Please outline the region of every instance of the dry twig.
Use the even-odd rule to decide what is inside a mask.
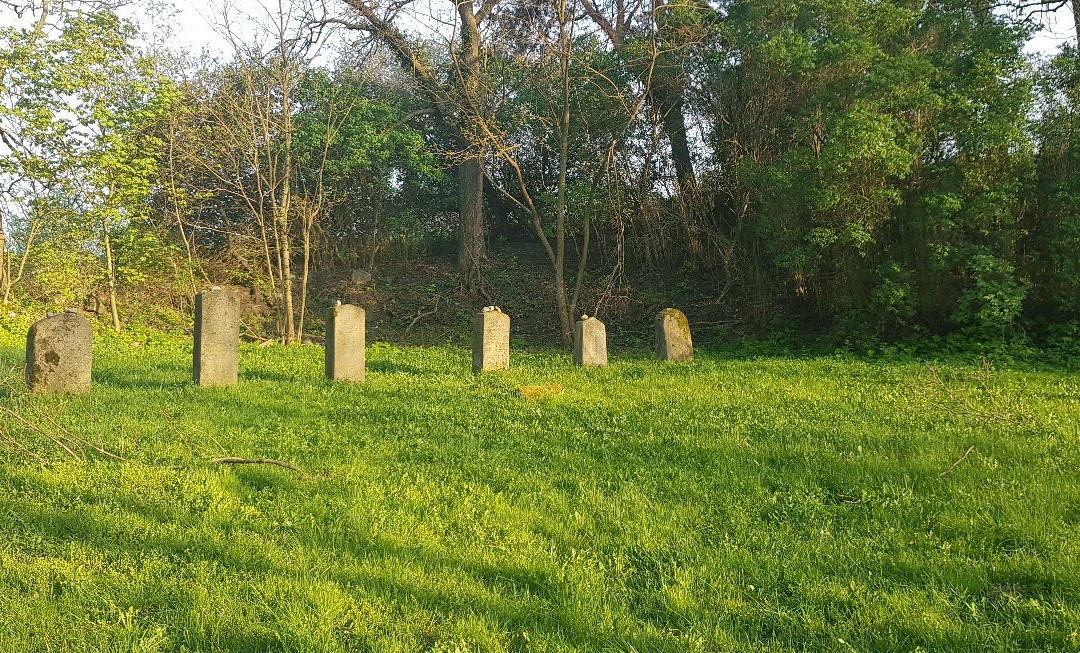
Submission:
[[[90,449],[106,457],[121,461],[125,458],[70,432],[62,426],[56,418],[48,409],[38,410],[35,402],[23,402],[23,410],[16,410],[16,402],[10,400],[7,405],[0,405],[0,414],[8,417],[15,423],[30,433],[36,433],[51,442],[75,460],[83,460],[82,450]],[[3,437],[18,450],[30,455],[40,463],[47,464],[45,457],[30,450],[28,446],[6,430]],[[17,387],[10,376],[0,378],[0,386],[8,392],[11,398],[24,397],[23,389]]]
[[[967,459],[970,454],[975,450],[976,446],[972,444],[972,446],[968,448],[966,452],[946,470],[939,474],[939,477],[943,477],[955,470],[963,461]]]
[[[429,311],[425,311],[421,308],[409,325],[405,329],[403,337],[407,337],[413,328],[423,319],[435,314],[439,311],[440,302],[446,293],[440,293],[435,296],[433,308]]]
[[[989,362],[984,358],[980,381],[981,389],[990,399],[990,410],[982,409],[974,404],[967,393],[950,387],[942,378],[937,366],[932,364],[929,367],[931,383],[943,394],[951,408],[957,409],[962,413],[975,418],[1001,422],[1016,425],[1023,425],[1032,421],[1033,416],[1021,409],[1019,417],[1007,412],[999,406],[994,392],[991,386],[990,375],[991,370]]]
[[[307,477],[307,474],[301,469],[289,462],[271,459],[228,457],[212,459],[210,462],[217,464],[240,465],[269,465],[281,467],[298,473],[303,477]]]

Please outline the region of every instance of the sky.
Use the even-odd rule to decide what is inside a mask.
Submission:
[[[1075,37],[1075,31],[1072,12],[1067,6],[1042,18],[1041,22],[1045,28],[1028,44],[1027,51],[1031,53],[1053,54],[1060,48],[1062,44],[1071,42]],[[1080,4],[1077,0],[1073,0],[1076,4]]]
[[[143,3],[136,3],[134,10],[139,14],[130,16],[173,47],[180,47],[196,53],[204,49],[212,53],[224,56],[232,51],[227,42],[213,27],[214,22],[220,24],[222,12],[222,0],[211,0],[207,2],[186,2],[170,7],[164,5],[159,9],[147,11]],[[1027,46],[1027,52],[1034,54],[1053,54],[1063,44],[1075,38],[1071,10],[1066,6],[1053,13],[1041,16],[1039,21],[1045,26]],[[276,8],[277,0],[228,0],[237,14],[254,16],[265,15],[264,3]],[[340,0],[330,0],[327,4],[332,8],[344,5]]]

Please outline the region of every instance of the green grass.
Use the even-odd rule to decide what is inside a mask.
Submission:
[[[702,354],[690,365],[664,365],[643,357],[615,358],[607,370],[575,370],[567,355],[516,353],[510,373],[473,378],[466,350],[370,347],[366,385],[334,385],[321,380],[321,348],[244,348],[239,389],[200,389],[190,386],[190,345],[165,339],[138,347],[118,340],[98,340],[91,398],[36,397],[0,390],[0,402],[54,435],[59,427],[128,458],[119,463],[86,450],[84,461],[67,460],[42,434],[0,415],[0,441],[7,432],[54,462],[46,468],[7,444],[0,454],[0,651],[843,651],[1080,650],[1080,376],[1066,371],[994,369],[986,382],[979,364],[944,364],[939,385],[926,364],[831,357],[737,357]],[[306,474],[269,466],[225,467],[207,461],[221,455],[276,458],[297,464]],[[565,385],[564,394],[526,401],[519,386]],[[22,353],[10,340],[0,351],[15,386]],[[942,477],[972,444],[970,456]]]

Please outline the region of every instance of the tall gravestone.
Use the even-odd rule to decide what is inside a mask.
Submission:
[[[693,361],[693,349],[691,335],[688,320],[682,311],[672,308],[666,308],[658,314],[655,321],[656,341],[656,355],[660,360],[677,362]]]
[[[59,393],[84,394],[90,392],[92,361],[92,347],[93,335],[91,322],[73,309],[45,318],[33,324],[28,331],[26,347],[26,382],[30,391],[38,393]]]
[[[575,365],[602,367],[606,366],[608,361],[607,349],[606,328],[603,322],[594,317],[583,316],[575,325],[575,337],[573,358]]]
[[[328,313],[326,329],[325,358],[325,367],[326,377],[331,380],[361,382],[365,381],[365,348],[366,344],[365,323],[366,316],[364,309],[357,306],[338,303]]]
[[[240,300],[230,292],[215,288],[197,294],[195,304],[194,360],[193,370],[194,382],[200,386],[231,386],[237,384],[238,375]]]
[[[478,373],[488,371],[510,369],[510,317],[495,306],[488,306],[475,316],[472,345],[473,353],[473,372]]]

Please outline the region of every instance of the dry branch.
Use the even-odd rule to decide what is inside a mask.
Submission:
[[[291,463],[284,461],[272,459],[252,458],[225,457],[213,459],[210,462],[217,464],[238,465],[267,465],[276,466],[296,472],[303,477],[308,477],[305,472]]]
[[[975,450],[976,446],[972,444],[972,446],[968,448],[966,452],[946,470],[939,474],[939,477],[943,477],[947,475],[956,469],[963,461],[967,459],[970,454]]]
[[[1031,423],[1035,417],[1021,407],[1017,407],[1018,416],[1004,410],[998,403],[997,398],[991,386],[991,366],[984,358],[980,381],[981,389],[989,398],[989,410],[976,406],[969,396],[961,390],[952,388],[943,379],[936,365],[929,365],[930,379],[932,384],[939,390],[945,401],[941,402],[963,414],[974,418],[1001,422],[1014,425],[1023,425]]]
[[[47,407],[39,410],[34,401],[8,401],[6,405],[0,405],[0,416],[6,416],[18,427],[18,431],[36,434],[47,440],[60,449],[71,458],[83,460],[84,449],[90,449],[103,456],[120,461],[125,461],[124,457],[91,442],[65,429]],[[47,459],[39,453],[32,452],[25,442],[18,438],[18,433],[12,433],[4,430],[4,439],[16,449],[30,455],[40,463],[46,464]],[[14,375],[0,378],[0,387],[6,390],[12,399],[26,399],[26,393],[13,381]]]

